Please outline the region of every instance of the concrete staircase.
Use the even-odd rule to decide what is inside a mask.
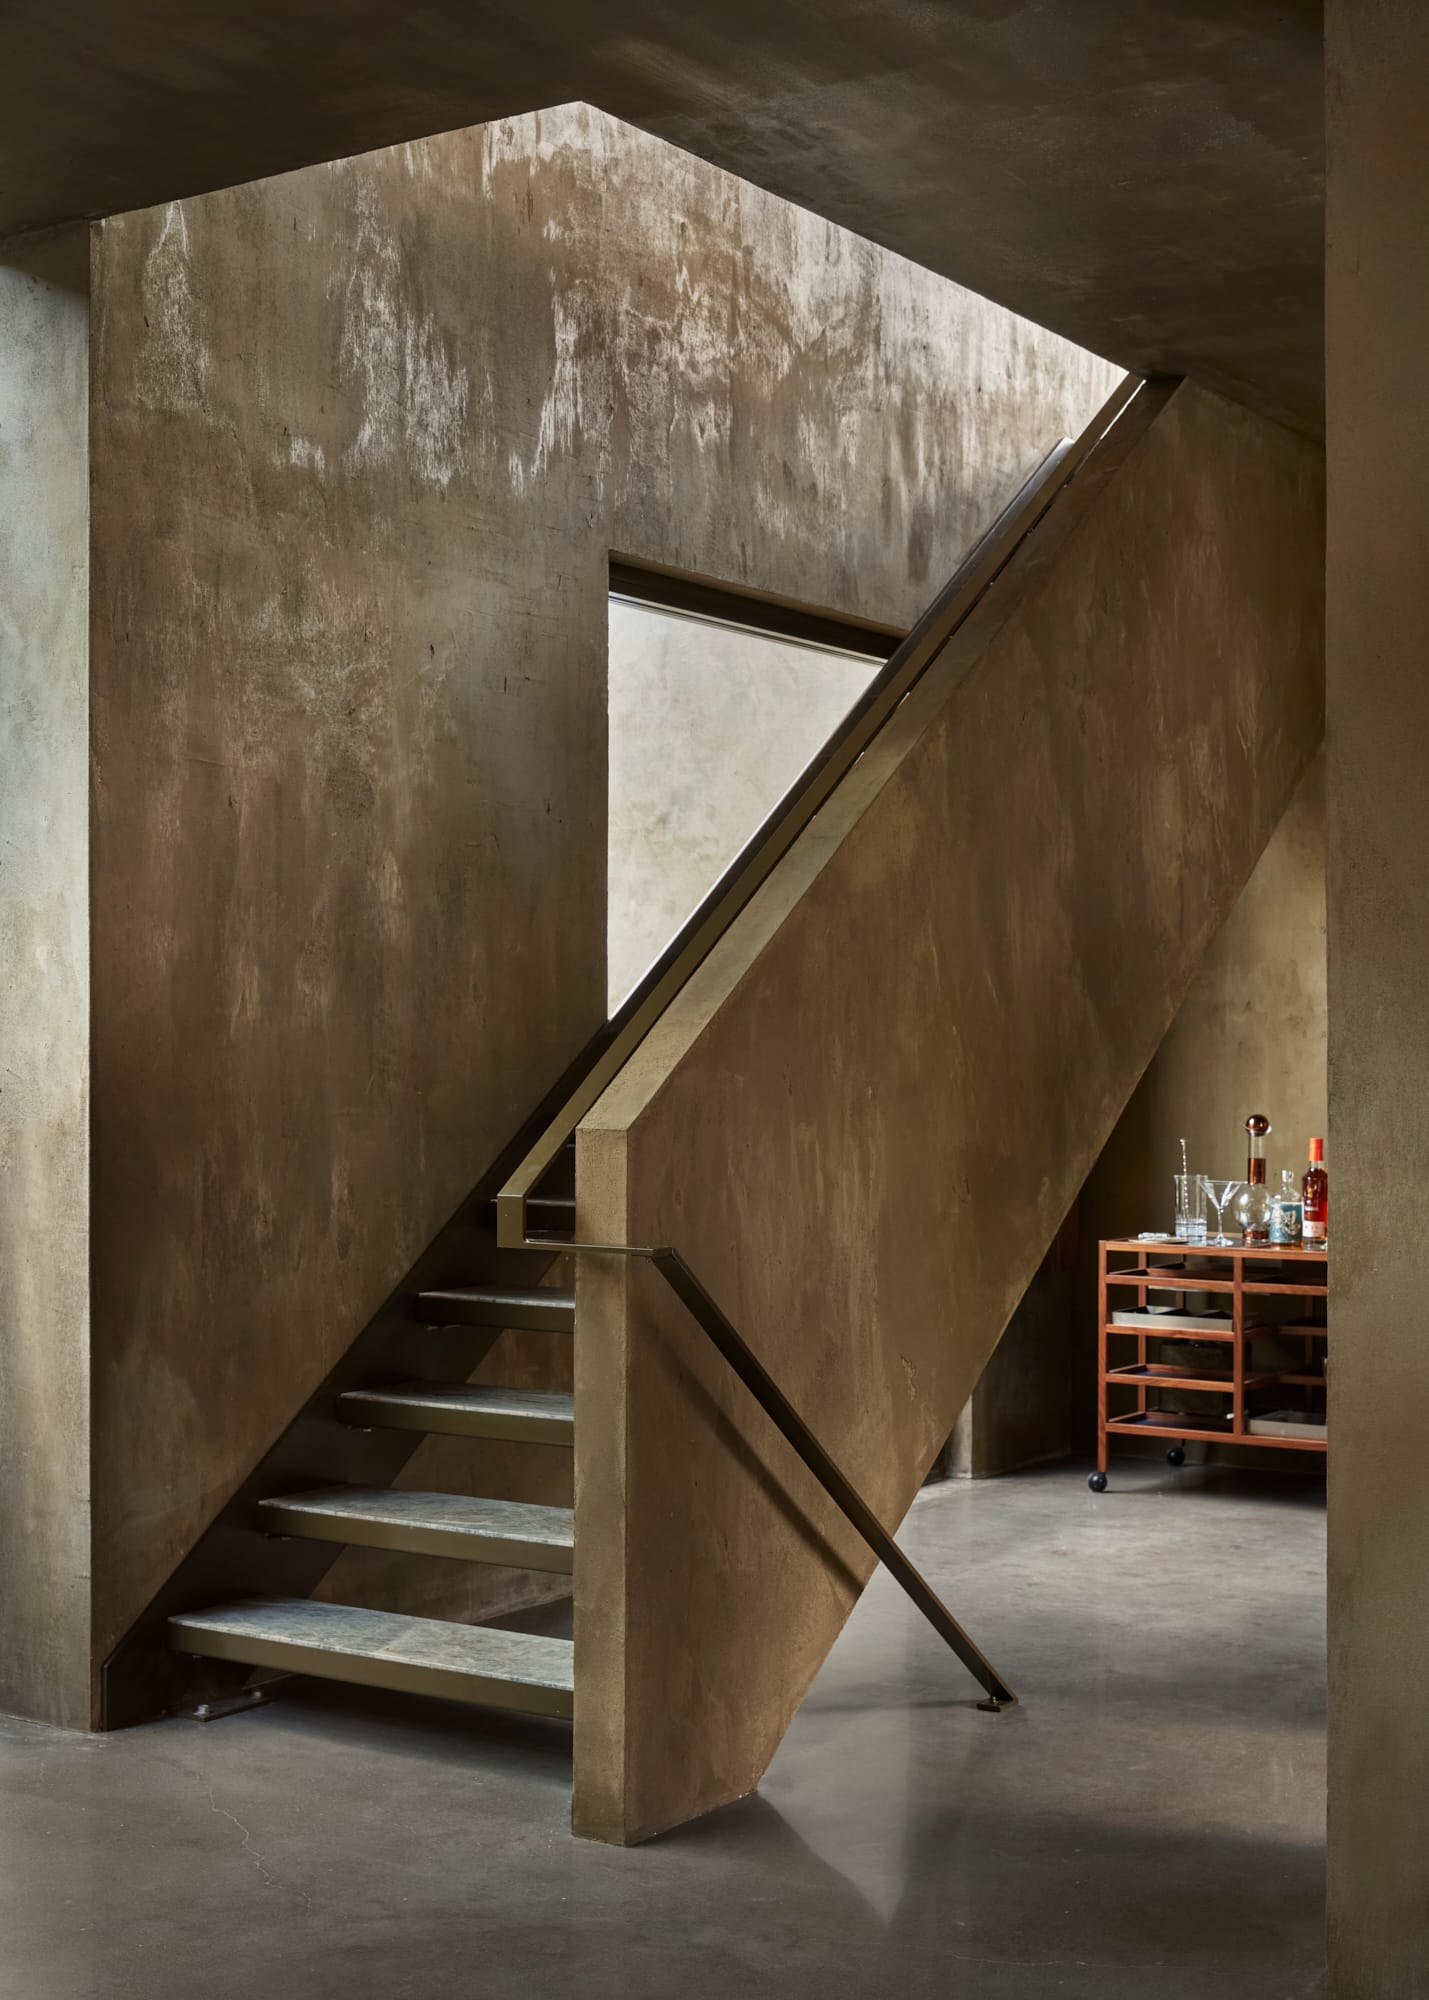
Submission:
[[[630,1001],[556,1113],[542,1128],[495,1202],[498,1245],[532,1268],[528,1284],[430,1286],[417,1291],[411,1316],[430,1331],[575,1333],[576,1295],[537,1283],[553,1254],[572,1240],[576,1206],[574,1137],[579,1118],[761,883],[903,697],[942,641],[1016,547],[1049,499],[1070,446],[1063,441],[973,552],[824,753],[823,776],[791,814],[783,808],[737,861]],[[168,1645],[186,1659],[316,1675],[550,1713],[552,1660],[563,1658],[565,1681],[573,1686],[570,1643],[531,1639],[529,1677],[522,1670],[526,1635],[432,1622],[424,1640],[412,1637],[421,1622],[357,1607],[313,1604],[304,1597],[273,1596],[169,1614]],[[351,1483],[328,1483],[257,1496],[248,1512],[250,1531],[273,1539],[386,1550],[570,1575],[574,1567],[574,1511],[503,1500]],[[310,1411],[308,1423],[415,1434],[461,1434],[574,1448],[574,1398],[426,1378],[336,1388]],[[1100,428],[1135,396],[1129,379]],[[501,1671],[491,1669],[490,1645],[496,1645]]]
[[[823,755],[635,994],[534,1113],[452,1226],[271,1452],[108,1665],[105,1720],[120,1723],[280,1670],[576,1720],[576,1830],[630,1842],[752,1789],[873,1562],[806,1484],[791,1498],[789,1451],[712,1353],[690,1349],[689,1312],[614,1258],[581,1258],[578,1292],[568,1279],[574,1230],[603,1245],[688,1244],[697,1267],[887,1527],[895,1527],[1320,739],[1318,714],[1287,714],[1314,648],[1304,630],[1284,635],[1290,662],[1276,665],[1276,612],[1221,660],[1192,756],[1210,831],[1188,838],[1189,886],[1176,893],[1177,839],[1155,802],[1198,710],[1168,721],[1160,677],[1199,671],[1218,624],[1245,626],[1241,601],[1206,556],[1222,526],[1210,509],[1185,557],[1158,537],[1159,493],[1183,451],[1218,462],[1212,398],[1184,410],[1173,385],[1127,386],[1075,447],[1061,446],[943,592]],[[577,1706],[571,1641],[311,1600],[338,1547],[375,1548],[574,1578],[577,1629],[591,1677]],[[1127,917],[1092,916],[1098,951],[1145,970],[1145,1000],[1083,1006],[1066,913],[1032,927],[1007,864],[997,771],[1086,910],[1124,895]],[[427,1434],[575,1450],[575,1508],[393,1487],[407,1454]],[[1142,766],[1097,736],[1102,614],[1119,590],[1145,615],[1148,592],[1167,594],[1165,657],[1140,670],[1139,641],[1121,635],[1118,667],[1157,735]],[[577,1338],[575,1396],[468,1379],[496,1335]],[[1047,713],[992,670],[1009,635],[1040,663],[1048,646],[1029,604],[1067,653],[1044,673]],[[983,974],[965,948],[984,911],[947,898],[972,869],[996,885]],[[942,1232],[904,1194],[953,1186],[966,1211]],[[965,1156],[933,1161],[942,1128],[926,1124],[935,1073]],[[892,910],[912,940],[909,971],[892,976],[878,930]],[[913,1176],[887,1141],[901,1117],[926,1155]],[[1090,526],[1119,491],[1113,554],[1089,546]],[[1268,499],[1299,509],[1298,472],[1271,465]],[[842,1149],[858,1148],[864,1186],[844,1201]],[[1059,1078],[1076,1073],[1063,1117],[1039,1127]],[[1295,565],[1312,542],[1297,512],[1281,537]],[[1253,796],[1235,824],[1222,804],[1248,773]],[[1015,1001],[985,1001],[1012,952]],[[990,1250],[983,1195],[1006,1217],[1005,1241]],[[1059,789],[1078,825],[1065,840],[1049,812]],[[875,985],[883,1015],[864,1026],[855,1017]],[[981,1006],[978,1048],[955,1009]],[[883,1289],[860,1307],[860,1287],[876,1266]]]

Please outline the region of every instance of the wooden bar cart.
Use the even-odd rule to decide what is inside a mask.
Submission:
[[[1099,1245],[1098,1465],[1087,1482],[1096,1493],[1106,1490],[1109,1437],[1150,1434],[1168,1441],[1168,1462],[1181,1465],[1187,1440],[1325,1454],[1327,1445],[1324,1405],[1327,1372],[1326,1253],[1277,1246],[1109,1239]],[[1179,1393],[1201,1403],[1198,1409],[1166,1404]],[[1291,1406],[1270,1412],[1267,1406],[1290,1397]]]

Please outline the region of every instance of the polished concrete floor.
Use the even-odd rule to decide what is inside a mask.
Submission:
[[[1002,1718],[975,1713],[963,1673],[882,1574],[863,1599],[756,1798],[636,1851],[574,1843],[568,1835],[569,1736],[560,1728],[309,1686],[261,1711],[206,1725],[178,1720],[100,1739],[0,1721],[0,1995],[5,2000],[488,2000],[828,1996],[828,2000],[1048,2000],[1300,2000],[1326,1992],[1321,1966],[1323,1791],[1323,1489],[1316,1483],[1161,1467],[1122,1468],[1099,1499],[1070,1468],[926,1491],[901,1537],[1025,1699]]]

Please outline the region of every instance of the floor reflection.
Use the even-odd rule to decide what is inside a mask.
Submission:
[[[166,1724],[96,1740],[0,1723],[0,1994],[31,2000],[422,2000],[469,1991],[484,2000],[640,1999],[1041,2000],[1306,2000],[1323,1993],[1323,1516],[1312,1495],[1256,1482],[1126,1473],[1098,1500],[1072,1470],[934,1492],[916,1506],[901,1539],[1025,1698],[1003,1717],[978,1714],[970,1681],[885,1576],[867,1592],[756,1796],[634,1851],[569,1839],[570,1736],[563,1727],[347,1690],[297,1689],[269,1708],[211,1725]]]

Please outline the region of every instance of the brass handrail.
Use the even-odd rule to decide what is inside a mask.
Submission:
[[[1109,430],[1151,386],[1129,374],[1074,443],[1062,439],[993,523],[790,791],[781,800],[649,972],[566,1072],[541,1115],[539,1132],[501,1188],[496,1201],[498,1245],[515,1250],[527,1246],[526,1204],[585,1116],[930,665]]]

